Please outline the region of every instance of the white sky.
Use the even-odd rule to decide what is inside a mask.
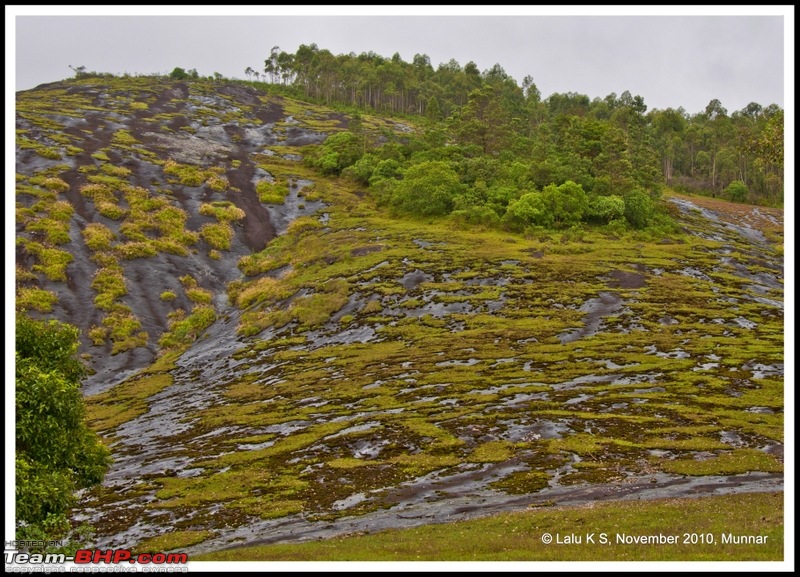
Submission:
[[[141,74],[167,73],[177,66],[209,75],[217,71],[225,76],[243,78],[246,66],[263,71],[263,63],[273,45],[294,53],[300,44],[314,44],[335,54],[372,51],[389,58],[396,52],[409,63],[417,53],[428,54],[434,67],[453,58],[463,65],[473,60],[482,71],[498,63],[519,83],[529,73],[545,98],[555,92],[578,92],[593,98],[626,91],[643,96],[649,109],[683,106],[689,113],[701,112],[711,99],[718,98],[730,113],[752,103],[784,105],[784,54],[793,47],[793,37],[786,38],[783,13],[792,14],[793,7],[728,8],[656,7],[639,8],[549,7],[240,7],[133,7],[16,7],[15,38],[13,45],[16,91],[73,76],[70,65],[100,72]]]

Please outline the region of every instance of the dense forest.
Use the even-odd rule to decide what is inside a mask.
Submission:
[[[366,181],[392,173],[394,160],[404,168],[424,162],[445,162],[458,176],[462,190],[454,190],[442,209],[467,210],[475,219],[475,207],[490,206],[501,219],[515,189],[532,192],[573,181],[589,196],[588,219],[611,220],[619,211],[618,201],[607,197],[626,197],[635,190],[657,197],[660,186],[760,204],[781,205],[783,193],[783,110],[773,103],[766,107],[754,102],[730,114],[718,99],[711,100],[704,110],[693,114],[683,109],[649,110],[642,97],[626,92],[593,98],[572,91],[543,98],[531,75],[524,77],[521,87],[498,63],[481,73],[473,61],[463,66],[453,59],[434,68],[428,56],[418,54],[408,63],[397,54],[388,59],[373,52],[335,55],[315,44],[300,46],[294,54],[273,47],[261,73],[249,66],[244,74],[267,82],[280,91],[329,105],[401,115],[422,115],[429,121],[425,136],[401,159],[395,147],[385,145],[363,157],[370,145],[357,140],[363,155],[356,159],[342,140],[329,143],[327,152],[340,152],[337,158],[329,156],[321,164],[336,172],[355,165],[353,172]],[[420,167],[416,171],[445,170],[443,165]]]

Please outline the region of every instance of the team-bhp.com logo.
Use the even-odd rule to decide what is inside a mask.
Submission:
[[[67,562],[71,562],[77,565],[90,564],[114,564],[165,565],[186,564],[189,556],[185,553],[148,553],[134,554],[128,549],[115,549],[101,550],[81,549],[76,551],[74,556],[67,556],[63,554],[47,553],[42,554],[22,552],[15,550],[4,550],[5,564],[27,565],[32,564],[63,564]],[[15,549],[19,542],[13,542]],[[6,546],[10,545],[7,541]]]

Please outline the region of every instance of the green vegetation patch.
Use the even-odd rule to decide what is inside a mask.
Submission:
[[[200,543],[213,535],[213,531],[203,530],[179,530],[170,532],[154,537],[150,538],[137,544],[136,549],[136,553],[155,553],[169,551],[179,551],[195,544]]]
[[[87,398],[87,418],[90,425],[96,431],[111,431],[120,425],[133,419],[147,412],[148,408],[146,400],[172,384],[172,376],[168,374],[155,374],[127,380],[104,393]]]
[[[286,561],[421,561],[746,561],[783,561],[783,493],[755,493],[687,499],[595,503],[590,507],[565,507],[503,514],[464,522],[432,525],[359,536],[348,536],[306,543],[244,547],[200,555],[195,559],[203,561],[281,560]],[[677,543],[660,545],[627,543],[626,536],[644,536],[675,535]],[[761,536],[760,543],[731,543],[730,535]],[[544,544],[541,537],[549,533],[554,543]],[[610,543],[598,544],[600,534],[605,534]],[[586,534],[594,534],[595,545],[586,542]],[[573,535],[580,535],[581,542],[567,540]],[[617,543],[618,533],[623,541]]]
[[[705,456],[705,458],[679,459],[663,463],[662,467],[665,471],[687,475],[729,475],[742,473],[750,471],[783,472],[783,464],[773,456],[755,449],[739,449],[731,451],[722,452],[716,455]]]

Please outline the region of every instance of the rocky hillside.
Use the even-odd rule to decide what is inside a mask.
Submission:
[[[160,351],[178,348],[192,341],[226,307],[225,286],[242,275],[237,266],[240,257],[260,251],[297,216],[313,214],[322,206],[315,196],[303,195],[310,182],[291,172],[299,160],[298,147],[323,141],[328,133],[348,126],[345,116],[276,97],[268,98],[250,87],[233,84],[187,83],[137,78],[48,84],[17,95],[17,256],[20,303],[26,309],[47,313],[77,325],[84,333],[84,349],[97,375],[88,381],[89,391],[105,388],[153,361]]]
[[[684,231],[673,239],[590,228],[528,235],[460,228],[445,220],[429,222],[392,219],[377,207],[369,194],[347,180],[322,177],[302,164],[304,148],[347,126],[345,115],[259,91],[250,85],[140,78],[82,80],[46,85],[17,95],[17,306],[79,325],[85,357],[95,372],[86,382],[90,416],[113,450],[116,460],[102,487],[82,496],[82,515],[98,527],[100,545],[208,550],[251,541],[276,541],[449,520],[531,505],[546,506],[603,499],[690,495],[711,491],[781,490],[783,481],[783,211],[671,195],[665,201]],[[387,134],[410,129],[386,119],[365,118],[366,129]]]

